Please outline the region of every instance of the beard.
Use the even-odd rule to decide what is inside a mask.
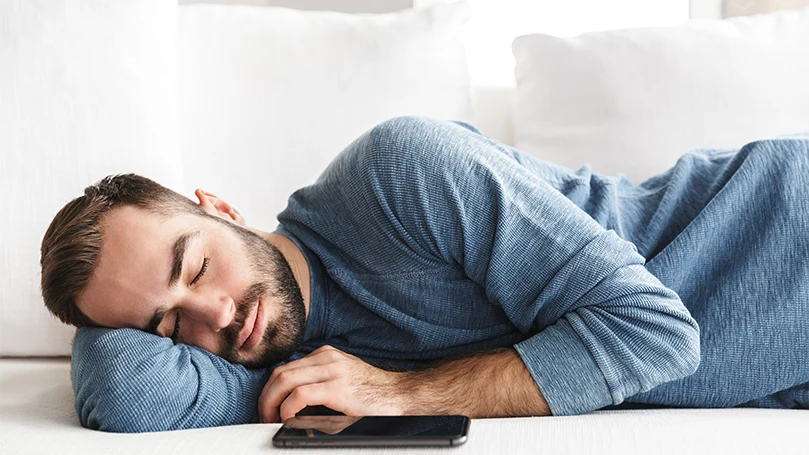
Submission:
[[[289,264],[279,250],[266,240],[251,231],[223,220],[216,218],[239,236],[248,254],[248,258],[255,280],[236,304],[236,314],[234,323],[222,330],[222,351],[219,356],[232,363],[240,363],[249,368],[260,368],[272,366],[291,357],[301,344],[306,323],[305,308],[301,291]],[[248,358],[238,355],[238,335],[250,313],[255,311],[261,296],[271,297],[264,300],[264,306],[276,305],[277,318],[268,321],[261,339]]]

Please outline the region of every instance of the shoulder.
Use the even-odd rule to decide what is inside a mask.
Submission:
[[[381,163],[388,164],[395,164],[400,162],[411,163],[433,163],[438,160],[447,158],[463,149],[464,144],[488,139],[472,126],[461,122],[445,121],[426,117],[404,116],[390,119],[380,123],[372,128],[365,134],[366,139],[363,144],[368,165],[376,165]]]
[[[424,117],[405,116],[389,119],[373,127],[357,140],[352,151],[362,179],[382,188],[392,185],[409,187],[446,181],[455,182],[472,174],[488,173],[487,170],[513,160],[500,145],[466,123],[440,120]]]

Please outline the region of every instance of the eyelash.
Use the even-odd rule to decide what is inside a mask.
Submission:
[[[190,284],[193,285],[200,280],[205,273],[207,269],[210,259],[209,257],[204,257],[203,263],[201,268],[199,272],[196,277],[192,280]]]
[[[207,269],[210,259],[209,257],[204,257],[203,263],[201,268],[199,272],[190,284],[193,285],[201,279],[205,273]],[[179,333],[180,323],[180,317],[178,313],[175,319],[175,323],[173,332],[170,338],[171,338],[173,342],[177,343]]]

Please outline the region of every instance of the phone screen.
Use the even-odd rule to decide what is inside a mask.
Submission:
[[[453,446],[462,444],[466,441],[470,422],[466,416],[379,416],[359,417],[333,416],[299,416],[288,420],[279,430],[273,438],[273,444],[277,447],[349,446]]]

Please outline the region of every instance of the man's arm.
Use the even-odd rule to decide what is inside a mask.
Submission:
[[[700,360],[699,328],[675,292],[665,286],[644,267],[645,261],[635,246],[601,225],[556,188],[578,186],[583,194],[595,191],[586,172],[575,174],[549,168],[542,179],[520,163],[525,157],[514,153],[467,126],[418,118],[397,118],[381,124],[353,143],[330,169],[321,185],[346,200],[362,200],[362,209],[338,212],[332,226],[366,226],[368,235],[385,236],[374,241],[389,244],[381,274],[435,267],[456,267],[484,290],[488,301],[497,306],[524,337],[514,347],[554,415],[578,414],[621,403],[628,397],[695,372]],[[363,257],[365,244],[356,241],[339,247]],[[303,400],[307,390],[322,392],[321,386],[288,391]],[[386,383],[378,382],[380,396],[386,397]],[[499,388],[509,387],[508,382],[496,381]],[[595,198],[582,204],[605,202]]]
[[[579,414],[622,402],[628,397],[695,372],[700,360],[699,328],[677,294],[644,268],[645,260],[634,245],[596,222],[591,216],[564,196],[554,185],[580,187],[581,192],[597,191],[589,185],[602,185],[585,172],[549,171],[542,179],[520,163],[521,157],[467,126],[405,117],[386,122],[372,131],[372,145],[367,147],[371,203],[385,208],[382,225],[397,226],[396,239],[435,261],[458,265],[469,278],[484,288],[488,300],[499,307],[526,339],[514,345],[554,415]],[[605,202],[595,197],[583,205]]]
[[[400,391],[404,399],[403,413],[412,415],[417,414],[460,414],[475,418],[515,417],[522,416],[546,416],[552,414],[542,394],[522,360],[514,349],[508,348],[498,351],[450,361],[442,365],[422,371],[406,373],[399,379]]]
[[[390,372],[371,366],[356,357],[326,345],[308,356],[277,368],[269,379],[259,400],[260,420],[264,422],[285,421],[307,406],[323,405],[349,415],[439,415],[460,414],[475,418],[550,415],[550,408],[515,349],[508,348],[451,361],[425,370],[413,372]]]
[[[71,376],[75,397],[75,408],[81,424],[87,428],[115,432],[144,432],[206,427],[257,422],[257,399],[269,374],[268,370],[249,370],[240,365],[233,365],[203,349],[181,344],[175,345],[171,340],[133,329],[82,328],[77,333],[73,346]]]

